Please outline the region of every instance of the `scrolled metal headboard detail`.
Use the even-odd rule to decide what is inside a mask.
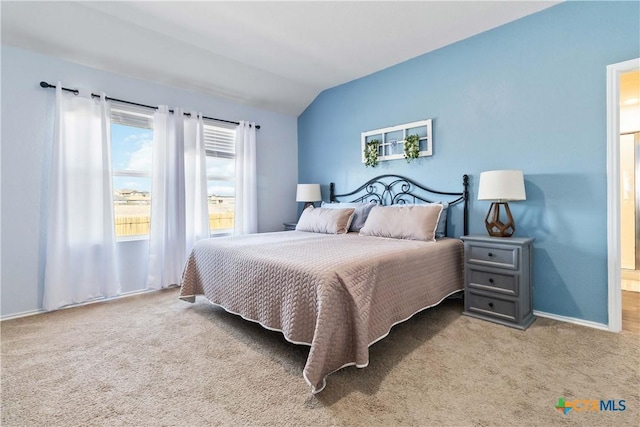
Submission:
[[[389,205],[421,202],[432,203],[446,201],[450,206],[463,203],[463,221],[464,235],[468,235],[468,192],[469,178],[467,174],[463,175],[463,190],[459,192],[452,192],[435,190],[418,183],[409,178],[391,174],[385,174],[373,178],[351,192],[340,194],[335,194],[335,184],[330,182],[330,202],[346,201],[351,202],[372,201],[382,205]]]

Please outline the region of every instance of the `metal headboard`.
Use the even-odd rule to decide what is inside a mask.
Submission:
[[[411,179],[399,175],[385,174],[371,179],[353,191],[341,194],[335,194],[335,183],[330,182],[330,202],[346,201],[350,202],[371,201],[384,205],[403,204],[407,203],[412,204],[418,201],[429,203],[439,202],[443,201],[448,202],[450,206],[461,203],[463,204],[463,223],[464,235],[468,235],[468,193],[469,179],[467,174],[463,175],[463,192],[448,192],[435,190],[417,183]]]

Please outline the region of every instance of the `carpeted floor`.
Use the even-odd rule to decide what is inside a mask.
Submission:
[[[449,300],[393,328],[390,335],[370,348],[370,366],[364,369],[349,367],[329,376],[326,390],[313,397],[301,374],[308,348],[287,343],[278,332],[269,331],[200,300],[193,305],[178,300],[176,288],[37,316],[6,321],[1,324],[1,421],[3,426],[161,426],[269,425],[313,426],[455,426],[474,425],[481,426],[550,425],[638,426],[640,418],[640,335],[626,332],[615,334],[540,318],[525,332],[460,315],[462,309],[461,300]],[[559,399],[625,400],[625,411],[571,412],[565,415],[554,408]]]

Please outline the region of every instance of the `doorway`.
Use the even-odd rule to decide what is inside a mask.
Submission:
[[[640,241],[639,237],[640,229],[640,155],[640,130],[639,131],[623,132],[620,136],[620,219],[621,275],[622,329],[640,334]],[[640,111],[636,111],[637,121],[640,121]],[[640,82],[640,72],[636,72],[638,81]],[[639,122],[636,128],[640,129]],[[621,130],[623,128],[621,119]]]
[[[623,316],[625,329],[636,329],[640,334],[640,292],[623,290],[623,274],[632,281],[640,268],[636,251],[640,250],[638,235],[640,228],[637,218],[640,212],[636,205],[640,197],[636,197],[636,190],[640,189],[638,182],[637,164],[636,133],[640,133],[640,82],[640,58],[607,66],[607,225],[608,259],[608,330],[615,332],[623,331]]]
[[[619,91],[620,99],[620,137],[619,141],[620,163],[620,230],[621,262],[622,315],[622,329],[640,333],[640,241],[639,237],[640,229],[640,169],[639,165],[640,157],[640,71],[631,71],[621,74]]]

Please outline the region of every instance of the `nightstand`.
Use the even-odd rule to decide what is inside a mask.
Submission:
[[[295,230],[297,223],[298,222],[284,222],[283,225],[284,227],[284,231],[291,231]]]
[[[500,238],[485,236],[463,236],[465,257],[465,308],[463,314],[524,330],[535,320],[532,305],[532,246],[533,238]]]

